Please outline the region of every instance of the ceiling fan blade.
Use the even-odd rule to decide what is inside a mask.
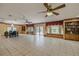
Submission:
[[[66,6],[67,5],[63,4],[59,6],[51,10],[57,10]]]
[[[48,15],[45,15],[45,17],[48,17]]]
[[[49,9],[49,7],[48,3],[44,3],[43,5],[48,9]]]
[[[51,12],[54,13],[52,14],[59,15],[59,13],[55,12]]]

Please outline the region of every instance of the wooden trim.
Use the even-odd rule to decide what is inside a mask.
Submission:
[[[72,22],[70,21],[75,22],[79,21],[79,19],[74,19],[72,20],[66,20],[63,22]]]
[[[63,35],[61,34],[48,34],[44,36],[48,37],[59,38],[63,38]]]
[[[75,18],[70,18],[64,19],[64,21],[68,20],[79,19],[79,17],[73,17]]]
[[[12,25],[9,23],[0,22],[0,24],[1,24]],[[13,24],[16,25],[21,26],[26,24]]]

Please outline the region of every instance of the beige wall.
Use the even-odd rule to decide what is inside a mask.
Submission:
[[[3,35],[3,33],[7,30],[7,26],[9,25],[4,24],[0,24],[0,34]]]
[[[0,23],[0,35],[4,35],[4,33],[7,29],[8,26],[9,28],[10,24]],[[19,34],[20,33],[21,35],[21,33],[24,34],[22,31],[22,25],[14,25],[16,28]],[[24,25],[23,24],[23,26],[24,26]]]

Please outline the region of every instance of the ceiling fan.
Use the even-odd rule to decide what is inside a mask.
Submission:
[[[25,23],[31,24],[33,22],[29,21],[28,20],[23,14],[23,18],[25,21]]]
[[[23,20],[25,20],[25,23],[29,23],[29,24],[33,22],[28,21],[28,20],[25,16],[24,14],[22,17]],[[7,16],[12,17],[12,15],[10,14]]]
[[[59,15],[59,13],[53,11],[66,7],[65,6],[67,5],[63,4],[55,8],[52,8],[52,5],[47,3],[43,3],[44,7],[45,6],[47,10],[46,11],[42,11],[39,13],[48,13],[44,16],[46,17],[50,16],[54,14],[55,15]]]

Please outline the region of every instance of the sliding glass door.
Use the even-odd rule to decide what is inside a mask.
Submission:
[[[44,31],[43,26],[41,26],[39,25],[35,27],[36,31],[35,29],[36,34],[43,35]]]

